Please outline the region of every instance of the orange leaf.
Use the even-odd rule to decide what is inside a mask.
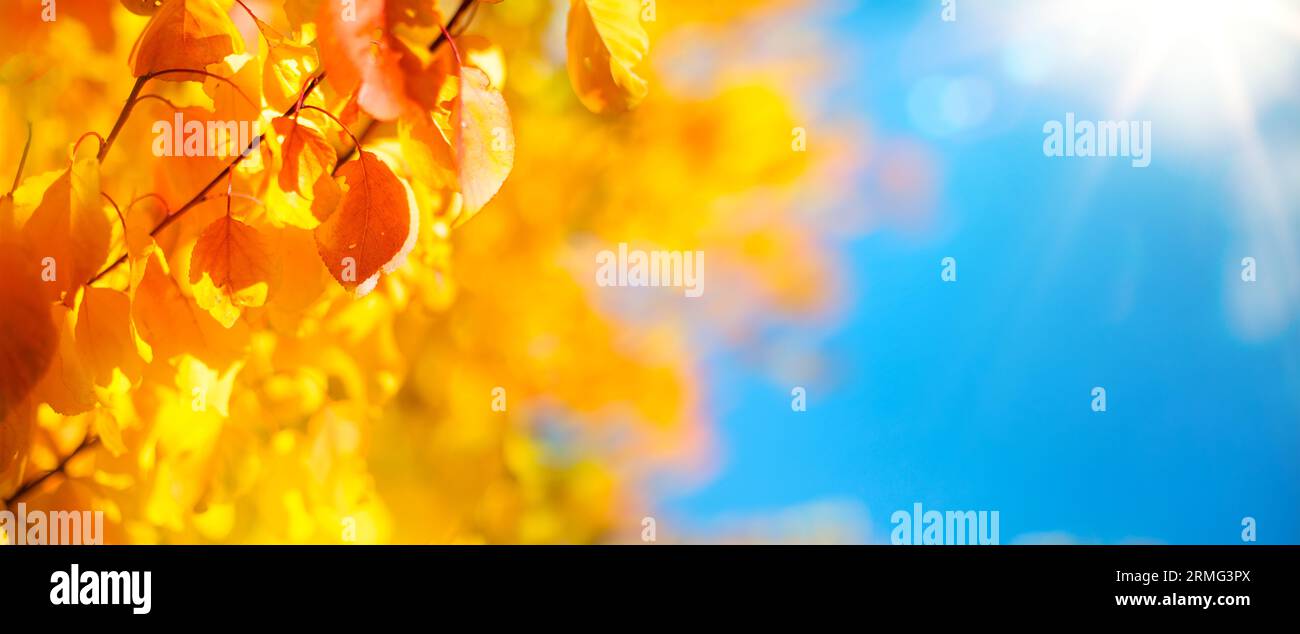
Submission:
[[[45,297],[52,301],[58,301],[62,292],[73,290],[90,279],[106,261],[109,252],[112,223],[101,196],[99,162],[93,157],[78,160],[51,184],[23,229],[26,240],[42,263]]]
[[[0,486],[12,487],[16,485],[15,479],[22,471],[23,460],[18,459],[27,452],[31,432],[36,423],[36,404],[29,400],[24,400],[9,408],[0,402]],[[11,469],[17,463],[18,468]]]
[[[242,308],[262,306],[278,280],[278,265],[269,242],[253,227],[226,215],[216,219],[203,231],[194,247],[190,262],[189,277],[197,303],[225,326],[230,327],[238,317]]]
[[[284,227],[275,237],[277,250],[282,254],[282,285],[276,296],[267,304],[274,316],[284,316],[283,321],[298,326],[302,320],[302,315],[329,286],[329,278],[322,266],[312,232],[295,227]]]
[[[344,164],[339,171],[347,186],[338,207],[315,231],[318,253],[333,277],[345,288],[361,296],[373,289],[381,272],[390,273],[400,265],[414,244],[418,228],[418,218],[408,190],[387,165],[370,152],[362,151],[357,159]]]
[[[169,0],[160,7],[143,30],[132,51],[130,62],[135,78],[166,69],[187,69],[204,70],[209,65],[222,61],[227,55],[243,52],[243,40],[227,13],[213,0]],[[158,77],[168,81],[202,81],[204,76],[180,73]]]
[[[0,386],[0,418],[5,418],[24,400],[46,371],[58,345],[58,335],[50,319],[50,305],[43,297],[38,261],[15,244],[0,244],[0,270],[5,271],[0,277],[0,334]]]
[[[317,16],[318,44],[324,67],[329,69],[330,80],[342,94],[355,90],[359,107],[378,120],[387,121],[395,119],[419,102],[413,95],[422,91],[421,78],[426,66],[420,56],[394,34],[393,27],[400,24],[425,27],[442,21],[431,0],[372,0],[358,3],[322,2]]]
[[[134,327],[130,318],[131,302],[126,293],[114,289],[98,287],[86,287],[79,309],[75,333],[78,351],[88,367],[96,383],[104,387],[113,382],[115,371],[120,371],[132,384],[139,379],[143,364],[136,347]]]
[[[400,114],[404,88],[400,65],[401,54],[395,48],[395,39],[388,33],[384,1],[377,0],[370,2],[359,2],[354,5],[337,2],[321,2],[317,19],[318,41],[322,64],[328,69],[330,81],[342,92],[347,92],[359,85],[357,96],[360,107],[379,120],[391,120]]]
[[[227,58],[207,69],[211,73],[227,80],[219,80],[214,77],[207,77],[204,83],[204,91],[213,99],[213,111],[212,118],[224,122],[247,122],[251,125],[259,119],[261,112],[262,66],[256,59],[246,55],[240,55]],[[244,146],[238,146],[230,154],[238,154],[244,150]],[[255,129],[250,132],[250,136],[254,136],[260,131]]]
[[[182,354],[194,355],[210,367],[223,368],[241,357],[249,339],[247,329],[238,324],[228,330],[183,294],[179,285],[170,275],[160,254],[155,250],[143,263],[144,271],[132,302],[132,316],[140,335],[152,348],[155,359],[169,360]]]
[[[93,387],[93,376],[77,348],[73,327],[72,311],[61,303],[55,303],[51,305],[51,321],[57,326],[59,339],[57,354],[53,355],[50,367],[37,388],[36,393],[41,401],[48,403],[55,411],[66,416],[79,414],[90,410],[96,403]]]

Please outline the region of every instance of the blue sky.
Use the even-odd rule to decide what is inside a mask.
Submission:
[[[922,234],[885,227],[845,245],[853,292],[844,319],[829,331],[794,331],[835,369],[833,378],[808,385],[808,412],[790,412],[789,388],[746,363],[740,351],[719,350],[710,358],[711,402],[718,417],[719,470],[712,479],[688,490],[667,492],[665,510],[701,527],[734,517],[760,517],[829,500],[861,509],[867,519],[860,540],[888,541],[890,513],[921,501],[928,510],[999,510],[1002,542],[1045,539],[1083,542],[1240,543],[1242,517],[1256,517],[1259,543],[1300,543],[1300,324],[1296,318],[1294,239],[1299,227],[1296,197],[1282,191],[1280,213],[1263,222],[1243,188],[1240,129],[1213,131],[1221,116],[1194,131],[1156,98],[1132,102],[1127,117],[1153,121],[1153,162],[1147,169],[1133,169],[1125,158],[1047,158],[1042,153],[1043,123],[1074,111],[1097,120],[1118,117],[1109,94],[1092,95],[1050,37],[1044,55],[1057,65],[1022,82],[1026,53],[1015,53],[1013,3],[960,3],[957,23],[941,22],[938,1],[841,7],[824,16],[827,32],[843,39],[847,66],[863,70],[834,87],[824,115],[860,114],[879,134],[924,142],[942,174],[930,229]],[[1254,89],[1256,118],[1266,157],[1299,137],[1294,114],[1300,85]],[[1236,288],[1240,257],[1259,252],[1261,284]],[[935,116],[927,98],[946,89],[960,107]],[[1106,387],[1108,411],[1092,412],[1090,389]],[[958,261],[958,281],[940,281],[941,258]],[[1214,111],[1201,91],[1175,106]]]

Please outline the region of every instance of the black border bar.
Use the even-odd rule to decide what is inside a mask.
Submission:
[[[630,546],[0,546],[0,605],[6,615],[140,619],[255,618],[260,614],[316,620],[342,615],[429,618],[430,611],[491,620],[522,608],[578,614],[595,606],[720,611],[811,610],[913,614],[948,608],[971,609],[983,614],[1017,614],[1047,609],[1059,614],[1109,613],[1121,617],[1228,617],[1266,612],[1291,612],[1296,605],[1300,546],[680,546],[648,544]],[[137,616],[127,605],[52,605],[52,576],[75,565],[82,571],[150,571],[150,613]],[[1117,606],[1117,595],[1167,597],[1248,597],[1249,605],[1189,605]]]

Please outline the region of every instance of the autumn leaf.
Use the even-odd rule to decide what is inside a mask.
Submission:
[[[322,55],[321,61],[330,74],[330,81],[346,93],[356,89],[359,106],[378,120],[391,120],[397,118],[405,107],[405,80],[401,64],[406,47],[392,35],[386,0],[374,0],[353,5],[336,2],[321,2],[317,19],[319,46]]]
[[[20,227],[16,215],[16,207],[12,194],[5,194],[0,197],[0,241],[12,241],[19,235]]]
[[[635,73],[635,68],[648,53],[649,39],[640,21],[640,3],[636,0],[571,0],[567,28],[567,67],[572,86],[580,101],[592,112],[600,114],[630,110],[638,105],[648,92],[647,81]]]
[[[277,226],[287,225],[313,230],[335,210],[341,197],[340,187],[330,174],[337,161],[336,152],[316,126],[306,116],[276,118],[272,122],[274,134],[269,135],[268,150],[280,156],[278,178],[267,188],[268,215]]]
[[[397,128],[399,147],[410,174],[410,182],[424,218],[442,218],[449,222],[453,221],[463,207],[463,197],[457,194],[459,180],[454,155],[442,128],[431,120],[405,118],[398,121]]]
[[[28,244],[41,261],[45,297],[51,301],[58,301],[62,293],[74,290],[93,276],[107,259],[112,230],[110,217],[100,193],[100,164],[92,155],[77,160],[56,179],[45,192],[40,203],[25,224],[23,232]]]
[[[170,69],[189,69],[204,70],[209,65],[221,62],[227,55],[243,52],[243,39],[226,12],[215,0],[168,0],[155,12],[133,47],[130,62],[135,78]],[[159,76],[164,81],[202,81],[203,75],[177,73]]]
[[[285,317],[286,322],[293,323],[316,301],[329,285],[329,277],[322,265],[312,232],[295,227],[285,227],[277,232],[274,237],[276,250],[282,254],[282,280],[280,290],[267,302],[275,317]]]
[[[50,367],[35,391],[43,401],[49,404],[54,411],[64,415],[76,415],[90,410],[96,402],[93,389],[94,379],[91,371],[77,346],[74,330],[74,312],[61,303],[51,303],[51,321],[57,329],[58,344],[57,353],[52,357]]]
[[[405,24],[418,27],[429,27],[441,22],[441,17],[433,0],[387,0],[386,17],[389,26],[396,24]]]
[[[12,473],[11,468],[15,463],[21,464],[18,459],[25,453],[31,432],[36,422],[35,404],[27,399],[10,406],[0,402],[0,475]],[[3,485],[7,478],[0,481]]]
[[[273,119],[272,125],[276,134],[283,138],[281,142],[282,167],[278,175],[278,184],[282,190],[307,195],[311,192],[318,180],[328,176],[337,159],[335,150],[320,132],[308,126],[306,122],[296,118],[281,118]]]
[[[157,247],[156,243],[150,232],[167,215],[166,210],[156,199],[150,197],[130,206],[125,212],[123,220],[123,239],[131,273],[129,287],[134,288],[139,284],[144,272],[144,264]]]
[[[239,316],[242,308],[264,305],[278,278],[278,265],[270,244],[254,227],[226,215],[216,219],[203,231],[194,247],[190,262],[189,277],[197,303],[226,327],[230,327]]]
[[[239,322],[227,328],[185,296],[176,280],[171,276],[164,260],[155,250],[141,265],[144,270],[139,285],[134,289],[132,316],[140,337],[151,346],[154,357],[169,360],[184,354],[195,356],[211,367],[225,367],[242,356],[249,339],[248,329]]]
[[[488,76],[477,68],[467,66],[461,69],[460,90],[451,114],[450,127],[453,134],[460,190],[464,198],[465,214],[461,222],[476,214],[497,193],[511,171],[514,161],[514,135],[508,108],[501,93],[490,86]]]
[[[371,152],[362,150],[357,159],[344,164],[339,171],[339,176],[345,181],[346,189],[336,211],[315,230],[318,253],[330,273],[343,287],[361,296],[373,289],[381,272],[389,273],[396,269],[413,246],[418,230],[418,219],[407,188],[384,162]]]
[[[290,38],[276,36],[269,27],[259,21],[259,27],[267,47],[264,53],[264,67],[262,73],[263,91],[266,102],[277,111],[286,112],[296,102],[300,92],[307,81],[319,69],[319,55],[314,47]]]
[[[552,72],[555,3],[478,0],[76,0],[50,25],[33,8],[0,23],[1,78],[0,179],[0,272],[0,460],[0,498],[7,498],[68,458],[69,470],[24,494],[23,501],[64,509],[103,509],[109,542],[337,542],[341,519],[356,520],[357,542],[557,542],[619,538],[620,466],[595,455],[556,470],[526,413],[541,402],[593,421],[614,410],[631,423],[673,430],[663,441],[700,437],[690,384],[694,359],[674,323],[637,331],[614,319],[574,273],[592,241],[624,236],[683,247],[705,241],[728,263],[768,286],[816,289],[817,251],[799,248],[821,225],[773,222],[761,269],[733,253],[751,242],[733,210],[774,192],[769,175],[806,162],[753,130],[791,130],[785,86],[771,87],[767,100],[665,91],[656,107],[605,126],[589,113],[625,111],[645,96],[646,38],[632,1],[572,1],[568,74],[580,100]],[[677,3],[654,28],[687,43],[716,26],[769,0]],[[231,123],[266,124],[257,153],[217,156],[217,135]],[[763,314],[786,305],[743,285],[727,297],[733,315]],[[58,160],[71,144],[105,150],[102,160]],[[19,153],[27,119],[34,132],[29,160]],[[786,207],[792,175],[767,207]],[[515,152],[515,134],[529,142],[528,152]]]
[[[143,363],[136,345],[136,334],[131,318],[131,301],[126,293],[115,289],[99,287],[87,287],[79,305],[75,334],[78,349],[97,385],[106,386],[120,381],[119,375],[132,384],[139,379]]]
[[[482,70],[488,77],[490,85],[497,91],[503,90],[506,78],[506,61],[505,52],[502,48],[485,37],[477,35],[464,35],[456,38],[456,48],[463,57],[464,64]]]
[[[416,178],[416,188],[454,187],[462,195],[462,212],[455,221],[461,225],[480,211],[498,192],[512,170],[515,156],[515,139],[509,109],[500,90],[481,69],[468,65],[460,67],[457,74],[448,77],[442,93],[450,96],[448,110],[433,110],[432,122],[436,123],[436,133],[424,118],[398,121],[399,139]],[[447,103],[446,97],[437,99],[439,103]]]
[[[8,416],[11,410],[24,400],[46,371],[58,344],[58,335],[50,319],[49,304],[44,297],[38,261],[18,244],[4,243],[0,247],[0,321],[0,379],[0,418]]]
[[[224,122],[256,122],[261,115],[262,65],[253,57],[245,53],[228,57],[206,69],[216,77],[207,77],[204,83],[204,90],[213,100],[213,119]],[[218,149],[227,151],[224,156],[240,154],[246,147],[239,144],[238,134],[231,134],[229,130],[223,128],[227,145]],[[216,147],[222,139],[208,138],[209,147]],[[251,131],[250,136],[257,132]]]

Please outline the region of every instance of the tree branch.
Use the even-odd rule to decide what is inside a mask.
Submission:
[[[8,508],[34,490],[51,477],[57,474],[64,474],[69,462],[84,451],[94,447],[99,443],[99,438],[87,435],[80,444],[57,464],[55,468],[28,482],[19,487],[14,493],[4,500],[3,508]]]
[[[192,208],[205,200],[209,191],[229,175],[235,167],[247,157],[265,139],[265,132],[250,141],[248,145],[241,154],[228,164],[205,186],[183,205],[174,212],[169,214],[150,231],[150,236],[155,236],[179,219]],[[125,262],[129,254],[124,253],[119,258],[92,277],[85,285],[89,286]],[[309,94],[326,77],[323,71],[311,79],[303,89],[302,96]],[[301,97],[292,107],[282,115],[286,117],[293,116],[300,108],[303,100]]]
[[[188,201],[173,213],[168,214],[149,234],[154,236],[178,220],[187,211],[205,200],[208,192],[230,174],[233,169],[266,137],[264,132],[250,142],[249,146]],[[136,83],[112,132],[100,152],[101,162],[119,132],[137,99],[145,81],[163,72],[197,72],[203,75],[203,71],[185,71],[181,69],[171,69],[139,78]],[[456,31],[466,16],[476,5],[476,0],[462,0],[446,26],[427,48],[434,53],[448,38],[447,32]],[[377,124],[372,119],[355,139],[355,144],[339,157],[333,169],[332,174],[355,153]],[[308,82],[296,103],[281,116],[293,116],[302,109],[305,98],[326,76],[323,70]],[[125,262],[128,257],[125,253],[86,282],[88,287]]]
[[[107,155],[110,148],[120,132],[134,107],[136,99],[143,87],[150,77],[148,74],[143,76],[138,77],[107,139],[101,147],[96,159],[102,163]]]
[[[13,185],[9,193],[11,196],[21,183],[21,179],[31,146],[32,140],[32,124],[28,120],[27,127],[27,136],[26,141],[14,179]]]

